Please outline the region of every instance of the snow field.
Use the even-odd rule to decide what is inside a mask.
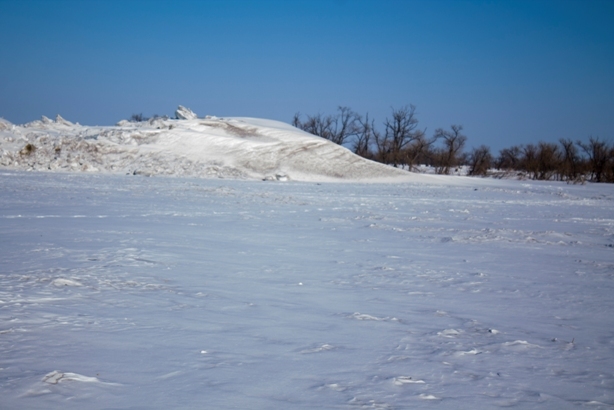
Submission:
[[[279,409],[342,408],[612,408],[614,404],[614,257],[614,192],[609,185],[571,186],[567,184],[447,179],[438,184],[337,184],[258,182],[179,178],[1,171],[0,234],[0,408],[50,409],[231,408]]]

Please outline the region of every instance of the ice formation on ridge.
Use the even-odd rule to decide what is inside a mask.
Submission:
[[[190,109],[180,105],[176,112],[177,120],[158,117],[142,122],[120,121],[116,126],[83,126],[66,120],[59,115],[53,121],[47,117],[22,125],[15,126],[6,121],[0,122],[0,167],[40,171],[77,172],[103,172],[153,176],[162,175],[231,178],[284,181],[289,180],[316,181],[372,181],[381,179],[420,178],[409,173],[359,157],[346,148],[278,121],[250,118],[220,118],[213,116],[199,117]]]

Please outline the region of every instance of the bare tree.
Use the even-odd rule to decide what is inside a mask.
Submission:
[[[386,134],[377,132],[373,134],[376,150],[375,155],[375,160],[387,164],[392,163],[391,156],[392,149],[391,141]]]
[[[566,179],[569,181],[573,181],[577,179],[580,173],[581,159],[576,146],[571,139],[562,139],[559,142],[562,148],[562,156],[560,168],[562,179]]]
[[[396,167],[400,164],[402,157],[401,152],[413,141],[420,139],[424,135],[424,131],[417,129],[418,121],[415,114],[416,108],[414,105],[406,106],[396,110],[392,108],[392,119],[386,118],[385,123],[385,135],[376,140],[379,153],[385,152],[387,155],[384,162],[391,163]]]
[[[332,116],[324,116],[320,114],[317,114],[312,116],[308,116],[306,121],[302,125],[302,129],[310,133],[330,140],[332,132],[332,127],[334,119]]]
[[[518,170],[520,165],[521,160],[522,148],[521,146],[513,146],[509,148],[505,148],[501,150],[495,164],[498,169],[511,170]]]
[[[489,147],[485,145],[481,145],[480,147],[474,148],[469,155],[469,175],[477,175],[486,176],[488,171],[490,168],[493,161],[493,158]]]
[[[143,122],[148,120],[148,118],[142,115],[144,114],[141,113],[137,113],[139,114],[132,114],[131,118],[130,116],[130,121],[133,122]]]
[[[431,154],[431,148],[437,140],[435,137],[427,138],[424,132],[419,135],[415,136],[414,138],[408,146],[403,152],[406,164],[408,165],[410,170],[414,170],[419,161],[426,161]]]
[[[463,127],[460,125],[451,125],[451,131],[444,130],[440,128],[435,131],[435,138],[443,140],[444,147],[439,152],[438,156],[440,161],[437,172],[441,174],[449,174],[451,168],[457,166],[459,161],[460,155],[468,138],[460,133]]]
[[[581,147],[588,157],[588,164],[591,174],[591,180],[595,182],[603,182],[604,172],[605,172],[609,157],[608,154],[609,148],[606,142],[602,141],[598,138],[589,137],[589,143],[584,143],[581,141],[576,142],[580,148]]]
[[[296,112],[293,117],[291,124],[293,126],[297,128],[302,129],[301,115],[300,112]]]
[[[318,114],[311,116],[307,116],[307,118],[303,123],[300,118],[300,113],[296,113],[293,119],[293,126],[315,135],[328,139],[330,139],[332,131],[332,126],[334,119],[331,115],[326,117],[320,114]]]
[[[561,159],[559,149],[557,145],[553,143],[539,142],[537,148],[537,162],[538,172],[537,179],[542,180],[549,180],[558,173],[557,172],[560,168]]]
[[[525,171],[530,175],[532,179],[537,179],[539,165],[538,167],[537,152],[537,148],[534,144],[529,144],[522,147],[522,157],[520,165],[520,168]]]
[[[348,142],[349,138],[357,136],[360,130],[359,121],[361,117],[356,113],[347,107],[339,106],[337,115],[333,115],[325,116],[318,114],[311,116],[307,116],[306,120],[302,122],[300,113],[296,113],[293,118],[292,125],[309,133],[322,137],[340,145]]]
[[[369,121],[369,117],[368,112],[365,116],[365,120],[363,122],[362,118],[358,119],[359,130],[353,144],[353,150],[356,154],[366,158],[372,158],[373,155],[370,148],[372,143],[379,134],[375,128],[374,120]]]
[[[604,182],[614,183],[614,145],[611,145],[608,152],[604,175]]]
[[[356,137],[360,130],[360,125],[361,116],[351,110],[349,107],[339,106],[338,109],[338,113],[334,121],[334,128],[330,139],[333,142],[342,145],[351,137]]]

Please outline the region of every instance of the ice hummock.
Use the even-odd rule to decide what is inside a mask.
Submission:
[[[178,119],[189,120],[197,119],[198,117],[197,116],[192,110],[181,105],[179,105],[179,106],[175,113]]]
[[[116,126],[85,126],[74,124],[58,115],[54,120],[47,118],[16,126],[4,121],[0,127],[0,166],[5,168],[44,171],[116,173],[147,175],[166,175],[247,179],[317,181],[358,181],[435,179],[414,174],[362,158],[343,147],[278,121],[249,118],[220,118],[213,116],[199,117],[189,108],[179,106],[176,112],[177,119],[155,118],[141,122],[120,121]]]

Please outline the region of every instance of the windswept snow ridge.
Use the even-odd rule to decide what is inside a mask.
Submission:
[[[412,179],[409,173],[361,158],[345,148],[281,122],[249,118],[219,118],[210,116],[200,119],[189,109],[180,105],[176,112],[177,120],[156,118],[143,122],[122,121],[112,127],[90,127],[71,123],[58,115],[54,121],[46,117],[20,126],[14,125],[4,120],[0,121],[0,166],[12,169],[50,171],[125,173],[148,175],[165,175],[251,179],[319,181],[334,180]],[[416,175],[414,179],[423,177]]]

